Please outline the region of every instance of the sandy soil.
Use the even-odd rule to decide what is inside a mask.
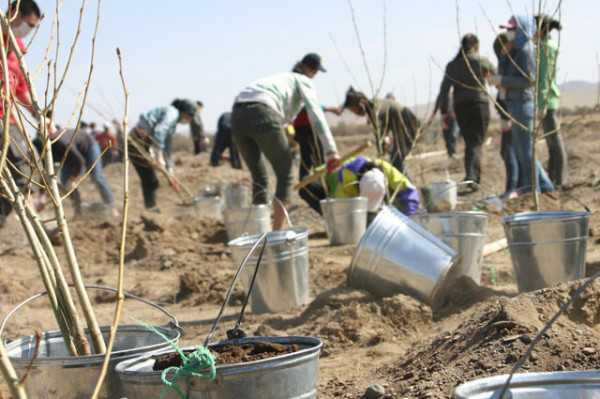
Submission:
[[[436,312],[406,296],[379,298],[346,286],[346,270],[350,263],[354,247],[329,247],[321,220],[297,198],[291,216],[294,224],[310,228],[310,264],[311,304],[288,314],[268,315],[247,315],[243,329],[258,335],[317,335],[326,343],[321,358],[320,398],[359,398],[370,384],[381,384],[392,398],[448,398],[454,386],[469,379],[506,372],[521,355],[532,338],[565,300],[578,283],[518,296],[508,251],[502,251],[483,259],[483,287],[461,286],[453,291],[452,300]],[[128,231],[126,288],[130,292],[162,305],[177,317],[185,328],[184,345],[196,345],[203,340],[235,272],[222,222],[177,204],[177,198],[163,182],[160,194],[161,214],[143,212],[138,178],[132,173],[132,212]],[[600,149],[600,119],[589,118],[573,124],[566,123],[565,135],[572,169],[570,185],[562,193],[543,198],[544,209],[582,209],[585,205],[593,212],[588,250],[588,274],[600,269],[599,217],[596,212],[600,206],[598,160]],[[524,371],[585,369],[599,367],[600,284],[596,284],[557,324],[539,345]],[[90,284],[115,286],[120,226],[116,221],[87,217],[70,222],[86,281]],[[0,258],[4,276],[0,281],[0,312],[3,316],[21,301],[42,290],[36,266],[16,219],[12,218],[0,233]],[[184,152],[176,154],[178,171],[184,182],[196,190],[208,184],[248,180],[248,175],[225,166],[215,169],[208,167],[207,155],[196,158]],[[461,198],[460,209],[475,209],[484,197],[502,192],[504,175],[502,162],[498,153],[498,132],[492,131],[493,141],[485,150],[482,192]],[[4,337],[13,338],[55,328],[52,314],[41,299],[18,312],[9,322]],[[418,186],[450,176],[459,181],[463,176],[462,162],[441,157],[409,160],[410,175]],[[168,319],[153,308],[127,300],[124,324],[163,323]],[[111,293],[92,292],[102,324],[109,324],[113,307]],[[504,238],[500,215],[491,213],[488,241]],[[117,197],[122,196],[119,165],[112,165],[107,169]],[[531,198],[510,202],[507,212],[531,209]],[[86,183],[83,197],[91,202],[99,199],[94,187]],[[241,291],[237,290],[227,315],[235,314],[241,302]],[[364,138],[346,137],[340,139],[341,147],[348,149]],[[439,150],[444,147],[440,141],[422,146],[421,152]],[[221,338],[234,321],[227,316],[217,336]],[[540,145],[540,156],[546,160],[545,145]]]

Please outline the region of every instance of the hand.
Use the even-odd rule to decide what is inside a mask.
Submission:
[[[343,112],[343,109],[340,107],[330,107],[325,109],[326,112],[332,113],[338,116],[341,116]]]
[[[331,173],[337,169],[341,164],[341,159],[338,153],[334,152],[328,154],[327,167],[327,173]]]
[[[159,149],[156,149],[155,151],[154,158],[155,162],[161,167],[166,168],[167,165],[166,162],[163,151]]]

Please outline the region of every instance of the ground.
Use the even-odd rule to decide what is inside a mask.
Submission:
[[[454,290],[453,300],[436,312],[406,296],[379,298],[346,286],[346,272],[354,252],[354,247],[329,247],[321,220],[296,197],[291,215],[293,224],[310,228],[310,305],[287,314],[269,315],[247,315],[242,328],[257,335],[319,335],[325,344],[320,363],[319,398],[359,398],[371,383],[382,384],[392,398],[446,398],[457,384],[473,378],[507,372],[523,352],[532,338],[580,283],[573,283],[533,293],[518,295],[508,251],[504,250],[483,259],[483,287],[466,284]],[[139,179],[132,170],[131,213],[128,231],[126,287],[128,291],[163,306],[176,316],[185,329],[183,345],[196,345],[202,342],[230,284],[235,268],[228,248],[223,224],[195,209],[180,206],[174,193],[163,182],[159,198],[161,214],[143,212]],[[600,263],[599,231],[598,158],[600,151],[600,117],[566,119],[564,129],[571,169],[569,186],[561,193],[541,199],[544,209],[592,210],[590,237],[588,244],[588,275],[598,270]],[[537,347],[531,360],[523,366],[524,371],[590,369],[600,365],[600,313],[600,284],[594,284],[558,322]],[[119,221],[88,217],[70,222],[86,283],[113,286],[116,280],[119,234]],[[0,233],[0,257],[4,276],[0,281],[0,313],[4,315],[20,302],[43,289],[36,266],[16,219],[12,218]],[[197,191],[204,186],[236,181],[248,181],[247,172],[232,171],[227,165],[215,169],[208,167],[207,155],[195,157],[184,151],[176,153],[178,172],[185,184]],[[492,128],[484,159],[482,191],[461,198],[460,209],[474,209],[482,198],[503,192],[503,165],[498,153],[499,132]],[[409,172],[415,184],[420,186],[449,177],[459,181],[463,176],[461,161],[439,156],[409,161]],[[52,314],[41,300],[24,308],[9,321],[3,337],[13,338],[55,328]],[[123,323],[165,324],[166,317],[146,306],[127,301]],[[109,324],[113,307],[111,294],[92,291],[102,324]],[[500,214],[491,214],[487,241],[494,241],[504,237]],[[220,337],[233,323],[232,317],[239,309],[241,295],[239,289],[219,331]],[[122,197],[120,165],[112,165],[107,170],[117,198]],[[527,210],[532,206],[530,198],[510,202],[507,212]],[[365,137],[345,136],[338,141],[344,150],[352,148]],[[439,141],[419,146],[419,153],[440,150],[444,145]],[[91,201],[99,199],[94,188],[87,182],[84,188],[84,198]],[[538,146],[541,159],[547,159],[544,143]]]

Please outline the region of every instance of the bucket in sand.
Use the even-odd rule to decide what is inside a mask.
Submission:
[[[396,209],[385,206],[370,226],[358,245],[352,261],[348,278],[349,285],[361,289],[365,289],[378,296],[389,296],[401,293],[411,296],[435,308],[445,299],[449,274],[457,263],[457,253],[442,241]]]

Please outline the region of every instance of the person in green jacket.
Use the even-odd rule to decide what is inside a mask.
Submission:
[[[538,107],[538,112],[542,120],[545,137],[549,152],[549,161],[548,170],[550,178],[556,186],[564,185],[568,176],[567,157],[563,139],[560,133],[558,114],[560,106],[560,91],[556,80],[557,70],[558,46],[549,35],[554,30],[560,31],[562,27],[560,22],[545,15],[536,16],[536,23],[538,30],[536,37],[539,50]]]

